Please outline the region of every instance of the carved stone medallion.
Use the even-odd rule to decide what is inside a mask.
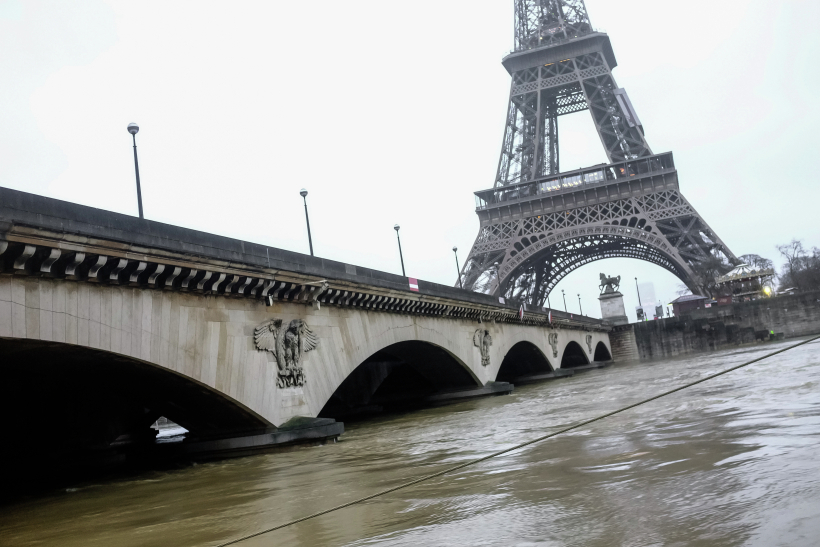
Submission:
[[[276,360],[278,368],[277,386],[281,388],[301,386],[305,385],[305,376],[301,361],[303,354],[316,348],[319,341],[302,319],[295,319],[286,324],[280,319],[272,319],[255,328],[254,339],[257,350],[271,352]]]
[[[482,362],[482,366],[488,366],[490,363],[490,347],[492,344],[492,338],[488,330],[480,329],[475,331],[473,339],[475,346],[479,348]]]

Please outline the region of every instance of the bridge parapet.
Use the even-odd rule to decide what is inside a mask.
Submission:
[[[380,312],[479,320],[539,326],[550,325],[550,317],[544,309],[526,309],[520,318],[517,305],[507,304],[494,297],[419,280],[419,291],[411,290],[405,277],[146,220],[7,189],[0,188],[0,271],[15,275],[48,277],[93,283],[264,300],[270,305],[275,301],[299,303],[316,307],[323,305],[366,309]],[[588,330],[609,331],[609,325],[600,320],[552,310],[552,326]]]

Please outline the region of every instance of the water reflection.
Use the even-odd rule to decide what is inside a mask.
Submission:
[[[820,350],[815,343],[595,424],[439,479],[248,541],[239,545],[357,546],[456,545],[813,545],[820,534]],[[4,545],[211,545],[292,519],[515,444],[753,358],[778,346],[769,346],[648,364],[627,364],[582,374],[569,379],[520,387],[513,394],[350,424],[338,444],[200,465],[169,472],[143,474],[131,480],[79,485],[75,491],[40,497],[5,507],[0,518],[0,536]]]

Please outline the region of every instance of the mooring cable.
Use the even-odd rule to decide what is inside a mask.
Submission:
[[[485,461],[520,449],[578,428],[585,426],[614,415],[691,387],[779,354],[820,339],[819,335],[788,347],[689,383],[613,411],[514,446],[446,469],[355,500],[294,520],[217,545],[216,547],[226,547],[305,521],[361,503],[429,480]]]

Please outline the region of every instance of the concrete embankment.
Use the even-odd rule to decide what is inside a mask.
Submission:
[[[643,360],[678,356],[764,341],[820,334],[820,291],[818,291],[696,310],[681,316],[617,327],[611,336],[613,355],[617,361],[635,356]]]

